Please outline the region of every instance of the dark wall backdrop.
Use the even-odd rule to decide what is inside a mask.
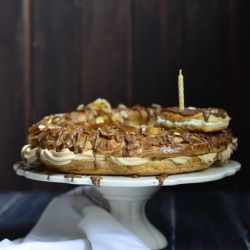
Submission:
[[[27,127],[50,113],[68,112],[73,110],[81,103],[87,104],[99,97],[108,99],[114,107],[121,102],[129,106],[136,104],[145,105],[156,103],[166,106],[178,106],[177,89],[177,77],[179,69],[183,70],[185,85],[185,106],[208,107],[218,107],[226,109],[232,118],[230,126],[239,140],[239,148],[232,158],[242,163],[242,170],[234,176],[211,183],[173,187],[168,189],[197,189],[204,190],[214,188],[225,190],[249,190],[249,157],[250,121],[249,117],[250,103],[250,86],[249,79],[250,57],[249,39],[250,23],[250,1],[245,0],[85,0],[0,0],[0,110],[1,114],[0,131],[0,158],[1,162],[0,183],[0,191],[33,190],[65,190],[73,187],[69,185],[36,182],[17,176],[12,169],[13,163],[20,160],[20,149],[26,143]]]

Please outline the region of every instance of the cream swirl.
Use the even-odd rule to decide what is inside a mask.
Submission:
[[[232,142],[233,143],[230,143],[227,147],[227,149],[222,152],[218,153],[218,160],[220,160],[220,162],[225,163],[223,162],[227,162],[233,152],[237,147],[237,138],[234,138]]]
[[[55,165],[64,165],[69,164],[72,160],[81,161],[81,160],[88,161],[94,161],[94,155],[92,150],[89,150],[81,154],[74,154],[74,152],[73,152],[66,148],[67,149],[64,149],[60,152],[55,152],[57,151],[45,149],[41,150],[40,156],[42,160],[47,161]],[[106,156],[104,155],[100,155],[96,154],[96,159],[99,160],[105,160],[106,158]]]
[[[213,162],[217,155],[217,153],[207,153],[209,154],[199,155],[198,156],[201,161],[202,162],[208,164],[206,163],[210,163]]]
[[[22,158],[26,160],[28,163],[35,162],[38,158],[36,154],[37,148],[35,148],[31,149],[31,145],[29,144],[28,144],[24,146],[23,147],[21,151],[21,154]]]

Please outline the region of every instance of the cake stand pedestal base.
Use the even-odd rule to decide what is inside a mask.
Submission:
[[[150,223],[147,218],[145,212],[145,205],[148,200],[160,187],[158,186],[136,187],[112,187],[102,186],[97,189],[108,201],[110,205],[110,211],[113,216],[125,227],[132,232],[142,240],[149,248],[154,250],[159,249],[165,248],[167,245],[167,241],[163,234]]]
[[[100,187],[96,189],[108,200],[111,208],[111,213],[119,222],[136,235],[149,246],[150,249],[161,249],[167,247],[167,240],[148,220],[145,213],[145,205],[148,199],[160,188],[158,179],[156,180],[155,176],[146,176],[138,178],[130,178],[122,176],[102,176]],[[241,164],[230,159],[227,163],[215,163],[210,167],[204,170],[191,173],[186,173],[173,175],[169,175],[162,184],[164,186],[170,186],[183,184],[200,183],[222,179],[227,176],[233,175],[240,170]],[[18,175],[24,176],[27,178],[40,181],[81,185],[94,185],[89,175],[81,175],[80,178],[65,178],[65,174],[58,173],[57,175],[50,176],[45,166],[41,166],[40,162],[29,164],[30,163],[19,162],[14,165],[14,169]]]

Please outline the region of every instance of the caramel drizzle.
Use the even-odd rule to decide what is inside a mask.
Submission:
[[[18,161],[18,165],[15,171],[17,171],[19,169],[24,169],[22,168],[26,166],[25,165],[26,161],[25,163],[20,161],[19,163]]]
[[[191,134],[187,131],[183,131],[185,132],[182,132],[180,136],[181,136],[184,141],[189,143],[191,146],[193,144],[191,140],[190,141],[190,136]]]
[[[82,149],[86,147],[89,137],[89,134],[87,134],[85,138],[84,144],[82,145]]]
[[[73,129],[67,136],[63,144],[62,143],[62,148],[64,148],[68,147],[73,140],[73,138],[75,138],[80,131],[80,129],[81,128],[77,127]],[[74,147],[74,151],[75,149],[77,147]],[[76,144],[77,143],[73,144],[76,145]]]
[[[53,145],[53,150],[56,150],[57,145],[59,141],[61,134],[62,136],[63,130],[59,130],[57,133],[54,144]]]
[[[161,147],[164,146],[169,146],[173,147],[177,145],[173,139],[173,134],[169,130],[165,134],[156,136],[157,137],[144,136],[140,134],[135,135],[128,132],[118,130],[114,136],[115,140],[120,143],[114,148],[113,154],[116,155],[117,150],[121,148],[123,143],[122,154],[125,157],[129,157],[134,155],[139,147],[142,150],[148,150],[152,145]],[[109,141],[110,137],[99,140],[100,136],[99,130],[85,131],[81,128],[76,128],[67,135],[64,143],[62,148],[68,147],[72,144],[73,150],[75,154],[83,151],[86,146],[90,136],[93,136],[95,132],[95,136],[93,144],[94,163],[95,169],[99,166],[96,158],[96,154],[99,148],[103,150],[110,150],[111,148]],[[210,149],[214,146],[218,148],[223,145],[227,145],[228,140],[232,140],[232,135],[229,130],[223,130],[219,132],[209,133],[196,133],[185,131],[180,132],[179,136],[183,139],[183,143],[188,142],[191,146],[192,144],[202,142],[206,144],[208,149]],[[53,144],[53,149],[57,149],[57,146],[59,139],[63,132],[59,130]],[[40,144],[44,145],[43,144],[46,138],[50,132],[49,131],[41,133],[40,140]],[[79,145],[79,139],[83,133],[87,135],[82,145]],[[39,159],[42,147],[38,147],[36,154]],[[135,143],[138,140],[142,141],[139,145],[135,147]],[[24,156],[27,150],[27,149],[21,154]],[[134,153],[131,155],[132,151]]]
[[[79,147],[80,148],[78,144],[79,144],[79,140],[81,136],[81,134],[82,133],[78,132],[76,134],[76,141],[74,145],[73,146],[73,150],[76,155],[79,151]]]
[[[132,177],[130,178],[140,178],[140,175],[134,174],[130,176]]]
[[[195,132],[195,136],[196,136],[200,139],[207,145],[208,149],[211,149],[212,145],[212,141],[211,141],[209,136],[205,134],[196,134]]]
[[[183,116],[190,116],[194,115],[198,113],[203,113],[204,120],[207,122],[211,114],[217,117],[220,117],[225,118],[227,115],[226,111],[222,109],[214,108],[219,111],[216,113],[212,113],[210,112],[214,109],[212,108],[206,108],[208,109],[202,108],[191,109],[185,108],[184,110],[180,110],[179,107],[169,107],[171,108],[167,108],[162,112],[166,111],[173,112],[171,113],[179,114]]]
[[[25,165],[21,167],[22,171],[23,169],[25,174],[26,171],[36,172],[34,173],[39,173],[43,171],[43,168],[42,170],[41,165],[36,165],[38,166],[33,165],[29,166],[30,165],[27,166]]]
[[[164,180],[169,176],[166,174],[161,174],[161,175],[154,177],[159,181],[159,185],[157,186],[162,186],[164,182]]]
[[[97,143],[99,136],[99,132],[98,129],[96,132],[96,136],[93,148],[94,163],[94,167],[97,169],[99,165],[99,164],[96,158]]]
[[[49,130],[45,131],[47,132],[43,132],[39,143],[39,147],[44,148],[44,143],[47,138],[48,138],[51,131]],[[39,139],[38,140],[39,142]]]
[[[143,115],[143,111],[145,112],[147,116],[146,115],[146,119],[145,123],[148,124],[150,121],[152,117],[157,117],[160,113],[162,109],[161,107],[152,107],[146,108],[139,105],[137,105],[132,108],[138,112],[141,119],[141,120],[145,120],[144,116]]]
[[[47,180],[49,181],[51,176],[58,174],[58,172],[50,171],[48,171],[47,174]]]
[[[75,178],[82,178],[82,176],[74,174],[66,174],[65,173],[64,178],[71,178],[71,182],[73,182]]]
[[[90,177],[91,180],[93,185],[97,187],[98,189],[100,187],[100,183],[103,178],[103,177],[96,175],[94,175]]]
[[[25,172],[24,173],[27,171],[35,172],[35,173],[39,172],[43,172],[45,166],[42,163],[38,164],[30,163],[22,162],[18,162],[18,165],[16,171],[19,169],[21,169]]]
[[[38,147],[36,151],[36,155],[39,160],[40,156],[42,149],[41,147]]]
[[[145,111],[145,108],[138,105],[137,105],[132,108],[138,112],[141,119],[143,119],[143,113],[142,113],[144,109]]]
[[[149,124],[151,119],[155,117],[159,116],[162,110],[162,109],[160,106],[159,108],[153,107],[149,107],[151,108],[146,108],[146,111],[148,115],[147,124]]]
[[[132,149],[133,149],[135,142],[138,138],[138,136],[129,134],[127,131],[124,133],[125,139],[125,140],[127,143],[126,149],[129,151]]]
[[[121,147],[123,142],[122,141],[114,148],[113,155],[116,155],[116,153]]]

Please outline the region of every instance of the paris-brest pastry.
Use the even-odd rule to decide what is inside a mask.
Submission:
[[[98,175],[136,175],[145,176],[149,175],[174,174],[197,171],[207,168],[216,161],[226,162],[230,157],[231,153],[237,148],[237,139],[233,137],[228,125],[230,119],[225,110],[214,108],[186,108],[182,109],[178,107],[164,108],[159,105],[153,105],[149,107],[136,106],[129,108],[121,104],[115,108],[111,108],[109,102],[103,99],[99,99],[85,106],[81,104],[75,112],[51,115],[45,117],[40,121],[29,128],[28,144],[23,147],[21,152],[23,159],[27,162],[41,161],[51,170],[66,173]]]

